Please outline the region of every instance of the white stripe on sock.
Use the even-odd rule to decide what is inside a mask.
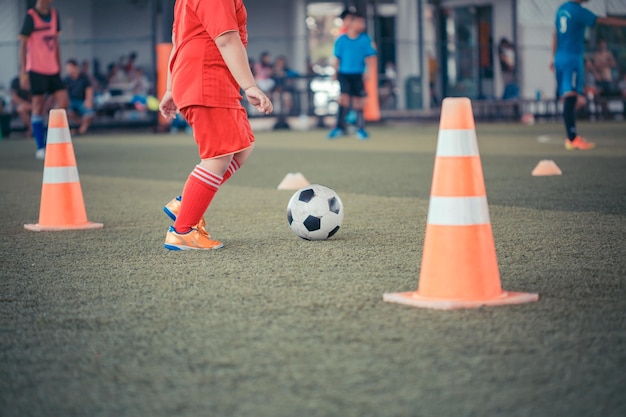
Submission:
[[[199,166],[197,166],[191,174],[193,176],[208,185],[218,189],[223,181],[222,177],[208,171]]]

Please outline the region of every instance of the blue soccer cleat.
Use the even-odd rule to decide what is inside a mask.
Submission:
[[[330,131],[327,137],[329,139],[334,139],[345,135],[345,131],[342,129],[338,127],[336,127]]]

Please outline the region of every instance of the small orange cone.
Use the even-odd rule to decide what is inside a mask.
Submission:
[[[54,109],[50,111],[47,141],[39,219],[38,224],[24,224],[25,229],[32,231],[53,231],[103,228],[103,224],[90,222],[87,219],[70,132],[66,112],[62,109]]]
[[[538,294],[508,292],[502,290],[488,208],[482,168],[478,149],[471,103],[468,98],[447,98],[443,102],[426,231],[418,291],[412,292],[383,294],[384,301],[405,304],[418,307],[440,309],[473,308],[488,305],[519,304],[538,300]]]
[[[288,173],[278,186],[278,190],[298,190],[311,184],[309,182],[302,173],[298,172],[299,173]]]
[[[533,176],[547,176],[562,175],[562,172],[555,162],[552,160],[541,160],[533,170],[532,173]]]

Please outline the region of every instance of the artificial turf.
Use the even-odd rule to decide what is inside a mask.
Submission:
[[[191,136],[112,133],[82,136],[73,140],[88,217],[105,225],[103,230],[37,233],[26,231],[22,225],[38,221],[43,163],[34,159],[34,143],[19,139],[0,141],[0,235],[0,416],[501,416],[624,416],[626,407],[626,123],[582,124],[580,131],[599,145],[591,152],[567,152],[563,147],[561,125],[478,124],[478,137],[503,288],[540,293],[539,303],[441,312],[383,303],[382,293],[417,289],[437,133],[437,125],[403,124],[371,127],[371,141],[359,142],[353,137],[328,142],[323,131],[258,132],[256,150],[246,166],[222,188],[207,214],[209,231],[226,246],[212,252],[168,252],[162,246],[169,221],[160,208],[178,193],[198,158]],[[342,198],[346,215],[341,230],[329,241],[308,242],[295,237],[287,225],[285,209],[292,192],[275,189],[287,172],[302,172],[310,182],[332,186]],[[563,171],[563,176],[533,177],[529,174],[540,159],[553,159]]]

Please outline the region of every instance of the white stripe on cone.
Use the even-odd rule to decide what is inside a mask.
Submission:
[[[434,225],[451,226],[464,226],[489,224],[490,220],[488,206],[486,196],[472,197],[443,197],[431,196],[428,213],[428,224]]]
[[[69,128],[66,127],[62,128],[48,128],[47,143],[50,144],[56,144],[67,143],[71,142],[71,136]]]
[[[439,132],[436,155],[443,157],[454,157],[479,156],[476,132],[472,129],[470,130],[442,130]]]
[[[72,166],[70,167],[45,167],[43,175],[43,184],[53,184],[68,183],[79,182],[78,170],[76,166]]]

